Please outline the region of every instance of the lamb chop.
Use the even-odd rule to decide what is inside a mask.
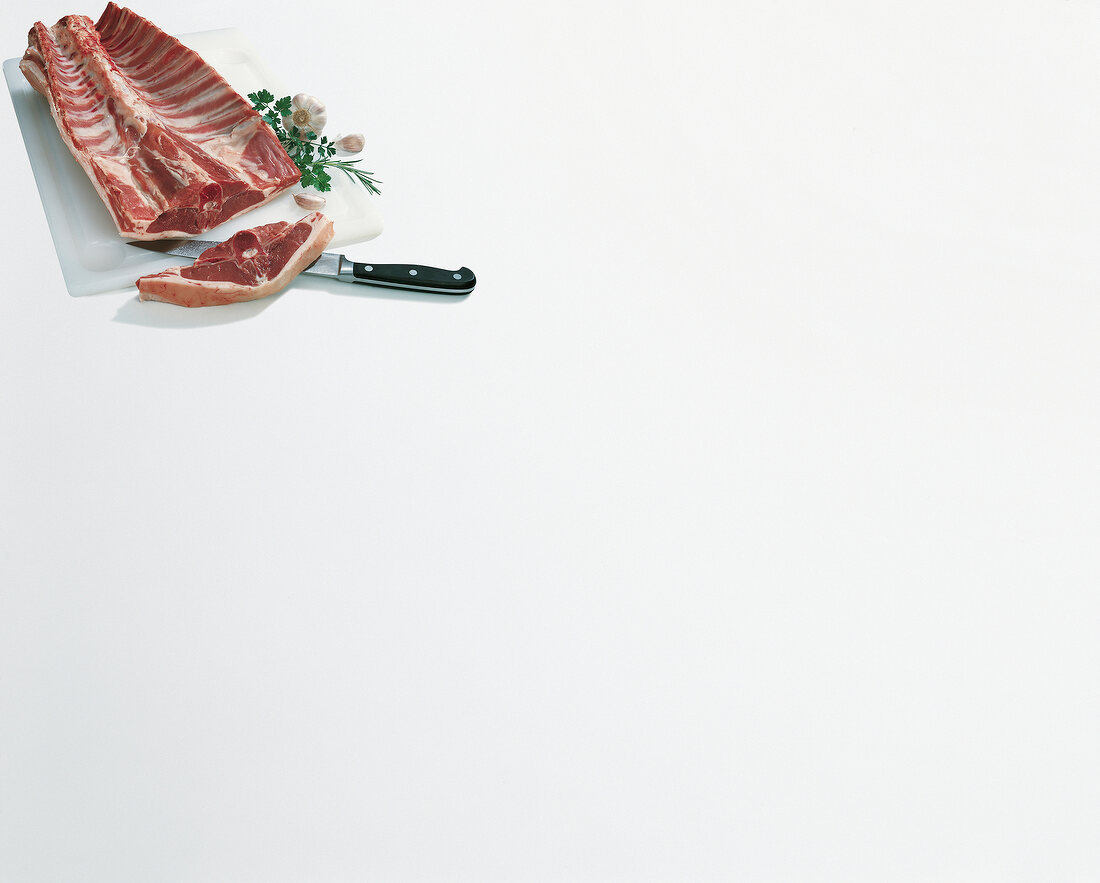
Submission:
[[[312,212],[295,223],[279,222],[241,231],[225,241],[205,250],[192,265],[177,267],[139,278],[136,283],[143,301],[154,300],[190,307],[218,305],[261,298],[281,290],[321,255],[333,236],[333,223],[321,212]]]

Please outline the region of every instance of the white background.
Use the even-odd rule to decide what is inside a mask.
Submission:
[[[76,299],[66,294],[10,104],[1,107],[0,494],[0,880],[4,883],[279,883],[293,881],[1100,881],[1100,508],[1100,3],[1081,0],[755,2],[256,4],[150,0],[136,9],[172,33],[240,26],[290,85],[327,101],[335,129],[366,132],[368,164],[383,181],[384,234],[353,255],[475,269],[479,288],[457,303],[383,296],[311,282],[258,303],[193,311],[136,301],[133,290]],[[31,22],[100,9],[13,0],[0,15],[5,58],[21,54]]]

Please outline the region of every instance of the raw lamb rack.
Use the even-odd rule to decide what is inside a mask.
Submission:
[[[263,203],[296,184],[301,174],[274,134],[248,102],[233,90],[199,55],[140,16],[111,2],[95,25],[87,16],[67,15],[51,28],[37,22],[29,33],[29,46],[19,66],[32,86],[45,96],[61,135],[108,208],[123,238],[149,240],[198,234]]]

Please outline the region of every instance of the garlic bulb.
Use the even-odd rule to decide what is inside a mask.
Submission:
[[[289,133],[293,127],[297,127],[301,132],[311,132],[319,136],[327,121],[327,112],[324,104],[315,97],[304,93],[299,93],[292,98],[291,105],[291,114],[282,118],[283,126]]]
[[[365,137],[361,134],[350,134],[338,138],[335,142],[338,149],[343,152],[355,154],[362,151],[365,144]]]
[[[302,192],[294,195],[294,199],[298,206],[304,209],[314,211],[322,209],[326,203],[326,199],[321,196]]]

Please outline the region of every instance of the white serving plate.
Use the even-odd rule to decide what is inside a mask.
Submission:
[[[139,276],[181,264],[178,258],[164,257],[126,243],[119,235],[109,213],[83,171],[61,139],[45,99],[30,87],[13,57],[3,63],[3,69],[68,291],[73,297],[131,287]],[[180,35],[178,39],[197,52],[243,96],[264,87],[278,96],[293,93],[277,80],[241,31],[232,28]],[[324,211],[333,221],[335,233],[331,248],[376,238],[383,229],[377,199],[343,173],[334,172]],[[281,220],[295,220],[306,213],[292,200],[297,188],[202,235],[201,239],[224,240],[239,230]]]

